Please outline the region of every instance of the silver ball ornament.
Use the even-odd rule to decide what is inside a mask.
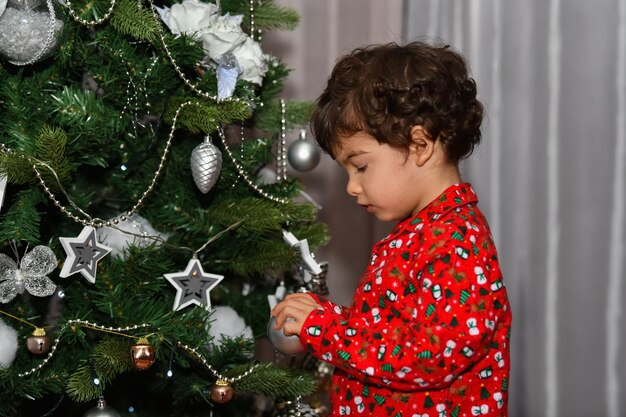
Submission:
[[[22,0],[12,0],[5,4],[6,8],[0,15],[0,54],[15,65],[29,65],[44,59],[52,53],[57,46],[58,36],[63,27],[63,21],[55,17],[52,3],[48,0],[48,10],[39,10],[38,1]]]
[[[196,147],[192,152],[190,161],[191,165],[192,174],[195,184],[202,193],[208,193],[215,184],[218,179],[222,164],[222,155],[219,149],[215,145],[211,143],[208,138],[205,141]]]
[[[103,396],[100,396],[98,402],[97,406],[86,411],[83,417],[121,417],[120,413],[112,407],[107,406]]]
[[[305,346],[301,343],[300,338],[296,335],[287,336],[284,334],[282,329],[275,329],[274,325],[275,323],[275,317],[271,317],[269,321],[267,330],[268,338],[279,352],[286,355],[293,356],[305,352],[306,350]],[[288,317],[287,321],[293,321],[294,319]]]
[[[289,147],[287,153],[287,158],[291,167],[298,171],[305,172],[314,169],[318,164],[321,158],[321,153],[318,147],[314,142],[307,139],[305,130],[301,130],[299,139],[295,140]]]

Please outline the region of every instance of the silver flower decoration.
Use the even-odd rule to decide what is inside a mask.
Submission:
[[[44,297],[52,295],[56,291],[56,286],[46,275],[53,271],[57,266],[57,260],[52,250],[45,246],[41,245],[35,247],[23,257],[20,263],[19,268],[16,262],[8,256],[4,254],[0,254],[0,303],[8,303],[19,294],[22,294],[26,290],[32,295],[40,297]]]

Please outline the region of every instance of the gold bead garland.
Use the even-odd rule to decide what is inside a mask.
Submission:
[[[111,4],[105,13],[101,18],[92,20],[87,20],[83,19],[73,10],[72,5],[70,0],[66,0],[66,5],[70,14],[75,21],[86,26],[94,26],[102,23],[109,18],[112,14],[114,7],[116,3],[116,0],[111,0]]]
[[[99,228],[103,226],[109,227],[129,219],[143,203],[148,194],[153,191],[156,182],[164,166],[169,150],[171,146],[178,118],[181,111],[184,107],[195,103],[188,101],[181,104],[174,115],[170,132],[157,169],[149,185],[138,200],[130,210],[117,218],[107,221],[97,218],[93,218],[73,203],[64,190],[58,177],[55,171],[46,163],[29,156],[25,157],[33,164],[32,168],[45,192],[54,205],[58,207],[62,212],[75,221],[84,225]],[[70,211],[60,203],[45,182],[38,168],[40,166],[45,167],[52,173],[71,206],[77,211],[83,215],[86,219],[81,218]],[[0,150],[8,154],[12,154],[15,152],[0,142]]]
[[[289,200],[284,198],[274,196],[268,193],[262,189],[253,181],[249,177],[243,168],[236,160],[230,149],[226,143],[226,140],[223,128],[219,127],[218,130],[218,134],[220,139],[223,144],[227,154],[231,160],[236,169],[239,176],[255,191],[260,195],[270,200],[278,203],[285,204],[289,203]]]
[[[61,338],[65,331],[77,324],[78,325],[90,329],[118,335],[131,338],[138,338],[138,343],[147,343],[147,337],[155,333],[139,337],[123,333],[129,331],[154,327],[150,324],[145,323],[120,327],[104,326],[85,320],[77,319],[73,319],[67,321],[61,328],[57,336],[53,342],[49,352],[40,364],[25,372],[18,373],[18,377],[26,377],[38,371],[50,361],[54,355]],[[226,377],[218,371],[201,355],[194,348],[176,341],[176,345],[190,354],[207,368],[218,380],[223,381],[229,384],[242,380],[254,372],[260,365],[256,363],[242,374],[234,377]],[[31,323],[13,316],[0,310],[0,312],[39,329]]]
[[[205,366],[219,381],[223,381],[229,384],[239,381],[246,377],[252,373],[261,365],[255,364],[242,374],[235,377],[226,377],[221,374],[214,368],[208,363],[208,361],[193,348],[187,345],[177,342],[177,346],[181,348],[193,356]]]

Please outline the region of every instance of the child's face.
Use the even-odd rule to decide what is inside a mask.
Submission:
[[[380,144],[371,136],[361,131],[352,136],[341,138],[336,160],[346,171],[349,177],[347,187],[348,194],[356,197],[358,204],[382,221],[401,220],[417,213],[421,201],[420,182],[419,167],[414,163],[412,154],[408,155],[386,144]]]

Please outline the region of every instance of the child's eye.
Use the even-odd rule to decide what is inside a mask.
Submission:
[[[357,172],[364,172],[367,168],[367,164],[363,164],[365,165],[359,166],[357,168]]]

